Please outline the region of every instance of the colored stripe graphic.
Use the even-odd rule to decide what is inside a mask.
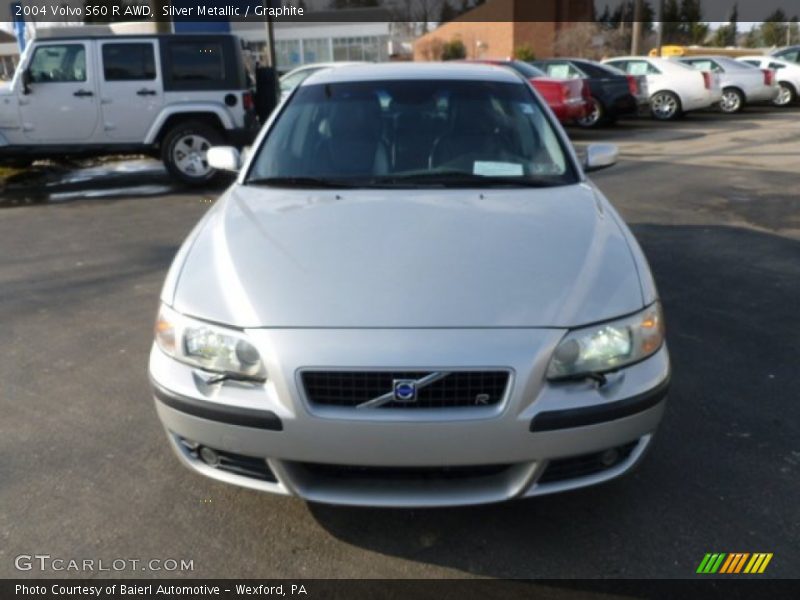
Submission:
[[[707,553],[696,571],[697,573],[712,574],[716,573],[726,556],[726,553]]]
[[[764,573],[767,566],[773,557],[773,553],[706,553],[700,564],[697,568],[696,573],[701,574],[738,574],[742,573],[749,574],[757,574]]]
[[[772,553],[754,553],[743,573],[763,573],[765,570],[773,555]]]
[[[726,574],[739,573],[743,567],[745,562],[750,555],[749,553],[733,553],[729,554],[728,558],[720,571],[720,573]]]

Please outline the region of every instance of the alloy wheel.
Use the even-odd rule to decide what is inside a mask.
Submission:
[[[792,90],[788,85],[784,83],[779,83],[779,92],[777,96],[773,99],[773,104],[780,106],[787,106],[792,102],[793,98],[793,94]]]
[[[600,122],[603,116],[603,112],[601,104],[593,97],[591,100],[591,108],[584,117],[578,119],[578,124],[583,127],[594,127]]]
[[[737,91],[729,89],[723,91],[722,98],[720,102],[720,107],[723,112],[728,113],[734,113],[740,110],[742,103],[741,95]]]
[[[207,160],[207,153],[212,144],[205,137],[191,133],[183,136],[176,141],[172,150],[173,161],[178,170],[191,177],[198,178],[204,177],[210,174],[214,170],[210,166]]]
[[[657,119],[666,120],[673,118],[677,113],[679,109],[677,98],[671,94],[666,92],[657,92],[651,99],[651,109],[653,114]]]

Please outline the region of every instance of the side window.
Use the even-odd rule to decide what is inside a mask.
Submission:
[[[632,75],[636,75],[659,74],[660,72],[654,67],[649,63],[645,61],[629,61],[627,64],[627,72]]]
[[[686,62],[694,68],[701,71],[706,71],[719,72],[722,70],[719,65],[712,61],[704,59],[687,61]]]
[[[156,78],[155,58],[153,45],[149,43],[105,43],[102,48],[103,68],[105,81],[123,81],[152,80]]]
[[[225,80],[225,65],[222,44],[215,42],[174,41],[169,44],[169,48],[172,80],[176,82],[221,82]]]
[[[84,44],[64,44],[62,45],[52,45],[40,46],[36,49],[29,66],[29,70],[32,82],[37,83],[83,82],[87,80],[86,67],[86,52]]]
[[[554,78],[558,78],[567,79],[573,77],[571,69],[569,63],[551,63],[546,66],[547,75]]]
[[[609,61],[607,64],[615,68],[619,69],[623,71],[628,72],[628,61]]]
[[[784,60],[791,62],[798,62],[798,56],[799,52],[796,50],[790,50],[785,52],[776,54],[776,55]]]
[[[280,84],[280,88],[282,92],[289,92],[302,83],[302,82],[320,69],[312,69],[310,68],[281,79]]]
[[[742,60],[743,63],[749,64],[756,67],[760,66],[760,62],[757,60],[752,60],[748,59],[746,60]],[[773,68],[774,68],[773,65],[769,65]],[[772,63],[775,64],[777,63]]]
[[[769,64],[769,68],[776,70],[777,70],[784,68],[787,66],[781,63],[772,62]],[[755,64],[753,65],[758,66],[758,62],[753,62],[750,64]],[[746,61],[749,62],[751,61]]]

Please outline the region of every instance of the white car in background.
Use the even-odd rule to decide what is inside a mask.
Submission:
[[[292,70],[283,75],[279,80],[280,94],[280,100],[282,101],[299,85],[314,73],[327,69],[359,64],[364,64],[361,62],[354,62],[341,61],[337,62],[323,62],[303,65]]]
[[[792,62],[772,56],[755,55],[739,57],[735,60],[764,69],[770,69],[774,71],[779,91],[772,101],[774,105],[783,107],[792,104],[797,100],[800,87],[800,64]]]
[[[763,69],[723,56],[693,56],[676,59],[700,71],[709,71],[719,74],[722,88],[722,99],[720,103],[721,111],[729,114],[738,112],[747,104],[766,102],[772,102],[778,94],[779,89],[775,81],[774,72],[768,68]]]
[[[686,112],[708,108],[720,102],[722,98],[722,91],[719,74],[706,71],[700,72],[686,65],[669,59],[637,56],[609,58],[603,62],[634,76],[646,76],[650,97],[651,114],[657,120],[671,120],[677,118]]]

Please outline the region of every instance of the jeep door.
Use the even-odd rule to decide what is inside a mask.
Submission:
[[[116,143],[142,143],[163,104],[163,86],[156,44],[156,40],[139,39],[99,40],[98,56],[101,66],[99,70],[102,120],[104,136],[107,140]]]
[[[92,42],[76,40],[37,43],[27,67],[28,85],[18,85],[18,94],[22,129],[26,139],[40,144],[71,144],[89,141],[93,136],[97,127],[99,111],[93,65]]]

